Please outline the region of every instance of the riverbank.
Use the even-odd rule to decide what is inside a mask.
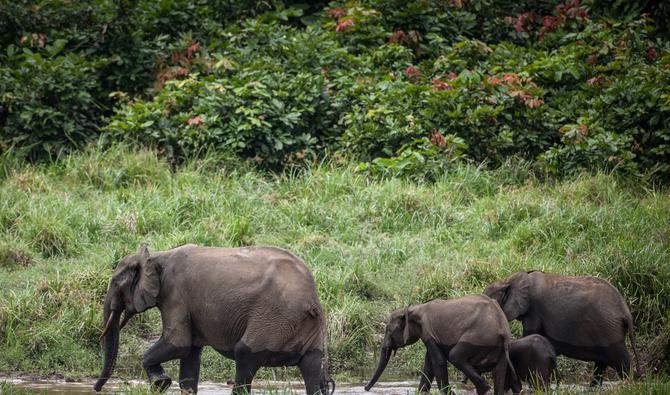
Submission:
[[[602,173],[588,174],[560,181],[545,182],[534,177],[525,164],[510,164],[492,172],[473,165],[457,165],[434,182],[417,182],[399,178],[377,179],[356,172],[353,166],[324,164],[284,175],[261,174],[237,164],[222,164],[208,160],[188,163],[172,174],[169,164],[159,159],[155,152],[114,148],[104,151],[94,149],[44,165],[3,164],[6,174],[0,185],[0,371],[95,377],[102,363],[98,338],[102,329],[101,304],[115,262],[145,241],[153,251],[185,243],[226,246],[258,244],[283,246],[297,253],[313,271],[328,320],[330,366],[338,374],[373,368],[386,315],[394,308],[435,298],[446,298],[481,292],[487,284],[518,270],[539,270],[567,274],[587,274],[607,278],[622,292],[634,313],[640,348],[646,354],[652,341],[667,332],[670,297],[670,197],[668,190]],[[123,332],[115,377],[143,377],[141,355],[162,330],[157,309],[134,318]],[[233,376],[233,363],[208,349],[203,355],[203,380],[224,382]],[[424,358],[421,344],[400,351],[391,361],[388,371],[415,372]],[[647,362],[655,368],[666,369],[661,359]],[[589,368],[584,365],[575,365],[574,375]],[[519,336],[519,325],[512,324],[513,333]],[[267,380],[273,373],[264,372],[260,377]],[[563,370],[573,375],[573,364]]]

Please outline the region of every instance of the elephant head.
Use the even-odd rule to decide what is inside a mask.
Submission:
[[[99,378],[94,387],[95,391],[99,391],[111,375],[116,361],[119,343],[119,331],[132,316],[156,305],[156,301],[160,290],[160,281],[156,263],[152,261],[147,246],[142,244],[138,253],[124,257],[118,265],[108,287],[104,303],[103,318],[104,328],[101,336],[104,352],[104,364]],[[122,311],[124,315],[123,322],[119,324]]]
[[[392,312],[387,324],[383,341],[381,347],[379,363],[373,376],[365,387],[367,392],[372,388],[382,374],[388,363],[392,354],[399,348],[412,344],[418,341],[421,333],[420,318],[415,311],[414,306],[408,306],[407,308],[399,309]]]
[[[507,278],[491,284],[485,289],[484,294],[497,301],[509,321],[516,319],[526,313],[529,307],[529,290],[530,282],[528,272],[517,272]]]

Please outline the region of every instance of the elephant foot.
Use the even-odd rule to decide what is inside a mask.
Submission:
[[[477,392],[478,395],[483,395],[487,393],[491,388],[491,386],[487,384],[483,385],[485,386],[478,387],[476,388]]]
[[[191,388],[181,388],[180,393],[181,395],[185,395],[196,394],[197,392],[197,391]]]
[[[170,377],[164,374],[159,375],[150,378],[150,385],[151,389],[156,391],[163,392],[169,388],[172,383],[172,381]]]

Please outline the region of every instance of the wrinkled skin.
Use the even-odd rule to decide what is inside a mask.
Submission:
[[[510,359],[515,369],[518,380],[514,380],[508,373],[505,386],[506,390],[511,388],[514,393],[519,393],[521,389],[520,381],[524,381],[528,383],[533,387],[541,390],[547,392],[553,376],[554,377],[556,369],[556,360],[557,356],[554,348],[548,340],[540,335],[535,334],[511,341],[509,352]]]
[[[457,299],[447,300],[433,300],[423,304],[411,306],[393,311],[387,323],[378,366],[376,371],[365,389],[370,390],[382,374],[393,352],[399,348],[413,344],[420,340],[425,344],[426,351],[419,389],[420,393],[429,393],[434,377],[441,392],[446,395],[449,391],[447,365],[449,361],[472,381],[480,395],[485,393],[491,388],[478,372],[494,371],[494,394],[503,394],[505,377],[509,363],[508,350],[510,339],[510,330],[505,316],[495,301],[483,295],[472,295]]]
[[[105,357],[103,369],[94,389],[99,392],[112,373],[118,351],[120,329],[130,317],[155,306],[160,310],[163,329],[161,337],[144,355],[143,365],[153,389],[164,390],[170,386],[171,378],[166,375],[161,364],[174,359],[180,359],[179,384],[184,393],[197,393],[201,352],[205,345],[236,361],[235,394],[248,393],[255,373],[262,366],[299,366],[308,394],[328,394],[330,382],[324,357],[324,318],[312,274],[302,261],[288,251],[272,247],[219,248],[185,245],[170,250],[151,253],[143,246],[137,254],[126,256],[119,264],[111,280],[104,303],[104,317],[103,346]],[[118,323],[123,312],[123,323]]]
[[[595,372],[591,385],[598,385],[602,383],[603,374],[608,366],[614,367],[622,378],[630,374],[630,356],[625,344],[625,336],[629,335],[637,363],[637,374],[640,374],[632,316],[620,293],[608,282],[600,278],[564,276],[535,271],[516,273],[507,278],[489,285],[484,292],[499,303],[508,320],[518,320],[522,322],[524,336],[538,334],[547,338],[553,345],[557,354],[580,360],[595,362]]]

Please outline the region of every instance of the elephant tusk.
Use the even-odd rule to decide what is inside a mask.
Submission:
[[[134,315],[135,314],[129,313],[127,311],[125,312],[124,313],[123,318],[120,325],[119,330],[123,329],[124,327],[130,320]]]
[[[111,328],[112,322],[114,318],[114,315],[118,313],[119,312],[114,311],[113,310],[108,319],[101,335],[100,334],[100,339],[101,339],[108,333],[110,328]]]

